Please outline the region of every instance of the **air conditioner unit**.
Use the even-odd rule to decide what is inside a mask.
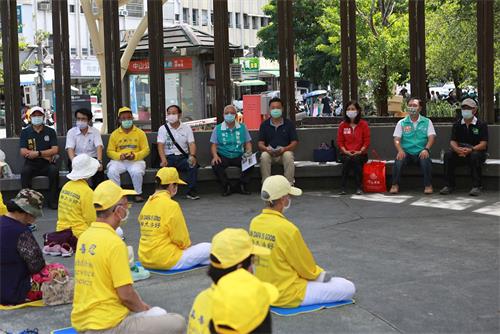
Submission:
[[[50,11],[51,9],[51,3],[49,2],[39,2],[37,5],[39,11]]]
[[[128,10],[124,8],[123,9],[119,9],[119,16],[128,16]]]

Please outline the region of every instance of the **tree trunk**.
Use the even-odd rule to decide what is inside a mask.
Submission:
[[[385,66],[383,70],[382,75],[378,83],[377,88],[375,91],[376,96],[375,97],[375,98],[377,102],[377,107],[378,115],[381,116],[388,116],[388,104],[387,99],[389,94],[388,87],[387,66]]]

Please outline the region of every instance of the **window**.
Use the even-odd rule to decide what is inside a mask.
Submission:
[[[235,27],[237,28],[241,28],[241,14],[239,13],[235,13]]]
[[[233,18],[233,14],[232,12],[228,12],[228,26],[229,28],[233,28],[234,26]]]
[[[183,8],[183,23],[188,24],[189,24],[189,8]]]
[[[206,10],[202,10],[202,18],[201,23],[202,21],[202,26],[207,26],[208,24],[208,11]]]
[[[76,55],[76,48],[71,48],[70,51],[71,56],[72,55]]]
[[[180,14],[175,14],[175,21],[178,22],[180,21]]]
[[[70,4],[69,7],[69,12],[71,13],[75,13],[75,5]]]
[[[82,56],[88,56],[88,48],[82,48]]]
[[[252,28],[255,30],[259,29],[259,17],[253,16],[252,19]]]
[[[199,20],[198,15],[198,9],[193,9],[192,12],[192,24],[193,26],[197,26],[199,25],[198,18]]]
[[[269,19],[266,17],[261,17],[261,27],[264,27],[268,25]]]
[[[142,0],[129,0],[126,6],[125,7],[128,16],[137,17],[143,17],[144,15],[144,1]]]
[[[249,19],[247,14],[243,14],[243,21],[244,29],[249,29]]]

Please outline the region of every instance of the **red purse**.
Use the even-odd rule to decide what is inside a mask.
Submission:
[[[377,160],[373,160],[364,164],[363,169],[363,191],[367,193],[382,193],[387,191],[386,182],[386,162],[381,160],[375,150],[371,150],[373,154]]]

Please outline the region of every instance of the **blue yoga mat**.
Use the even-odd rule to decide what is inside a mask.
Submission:
[[[161,270],[145,268],[146,269],[152,273],[160,275],[166,275],[166,276],[178,274],[187,272],[203,268],[208,267],[208,265],[202,265],[200,264],[190,268],[173,270]],[[138,260],[136,263],[137,266],[142,266],[142,265]]]
[[[333,308],[342,306],[347,305],[354,304],[354,300],[344,300],[346,301],[332,302],[331,303],[315,304],[306,306],[302,306],[291,308],[271,307],[271,312],[277,315],[284,316],[292,316],[300,314],[313,312],[316,311],[327,308]]]
[[[66,327],[68,328],[64,328],[51,331],[51,334],[77,334],[77,332],[74,328],[70,327]]]

